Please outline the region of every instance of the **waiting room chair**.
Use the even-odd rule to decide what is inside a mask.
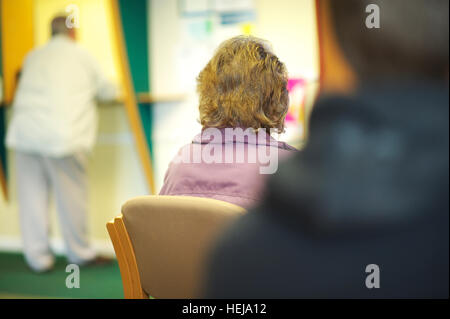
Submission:
[[[131,199],[122,206],[122,214],[106,224],[118,261],[123,284],[125,299],[142,299],[151,297],[158,298],[199,298],[207,255],[218,236],[233,219],[245,213],[245,209],[229,203],[213,199],[182,196],[146,196]]]

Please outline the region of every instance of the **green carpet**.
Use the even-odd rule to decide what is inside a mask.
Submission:
[[[68,263],[65,258],[60,256],[56,257],[54,270],[41,274],[37,274],[31,271],[26,265],[22,254],[16,253],[1,253],[0,255],[0,298],[108,298],[123,298],[123,291],[119,268],[117,262],[110,265],[94,267],[80,267],[80,288],[72,288],[70,289],[66,287],[66,277],[71,274],[64,271]]]

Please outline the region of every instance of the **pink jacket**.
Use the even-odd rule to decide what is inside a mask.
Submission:
[[[263,132],[262,135],[267,138],[260,138],[261,134],[237,132],[232,135],[224,134],[218,138],[207,135],[207,130],[193,138],[192,143],[182,147],[175,158],[170,164],[165,176],[164,184],[159,195],[179,195],[211,198],[229,202],[245,208],[249,208],[259,201],[263,193],[266,178],[276,172],[280,161],[295,153],[296,149],[283,142],[279,142]],[[229,129],[219,129],[221,133]]]

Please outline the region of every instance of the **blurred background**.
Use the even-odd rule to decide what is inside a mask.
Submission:
[[[150,146],[156,192],[161,188],[167,166],[179,148],[190,141],[199,132],[197,96],[195,91],[196,77],[212,56],[215,48],[224,40],[238,34],[251,34],[268,40],[272,45],[276,54],[286,65],[290,76],[291,108],[287,120],[287,132],[279,138],[298,146],[303,142],[305,107],[309,107],[308,98],[312,100],[317,86],[318,71],[317,36],[314,0],[259,0],[249,1],[167,0],[135,0],[122,6],[121,10],[137,10],[133,6],[146,9],[138,17],[146,21],[128,21],[123,18],[123,23],[137,23],[144,28],[139,30],[140,35],[125,34],[126,41],[134,41],[132,48],[147,59],[136,67],[141,74],[136,74],[146,83],[134,82],[138,103],[148,112],[141,112],[142,120],[148,124],[144,132],[150,136]],[[11,111],[8,107],[14,92],[14,76],[20,68],[24,55],[32,48],[45,44],[50,37],[49,25],[52,18],[75,4],[79,14],[79,27],[76,39],[96,57],[105,73],[114,81],[120,83],[122,75],[119,69],[118,45],[114,32],[111,0],[2,0],[2,53],[4,88],[3,129],[5,129]],[[91,234],[99,249],[112,252],[104,222],[118,214],[124,201],[131,197],[150,193],[124,105],[121,100],[111,104],[99,105],[100,121],[98,139],[89,166],[89,213]],[[8,157],[12,155],[4,149],[9,200],[2,196],[0,203],[0,249],[18,249],[20,244],[20,237],[15,196],[14,167]],[[52,214],[52,227],[55,246],[62,248],[56,214]]]
[[[10,105],[13,100],[17,74],[28,51],[46,43],[50,37],[50,20],[60,13],[78,15],[77,41],[96,57],[105,73],[112,81],[121,84],[128,75],[122,66],[129,70],[137,103],[124,103],[127,98],[106,104],[99,104],[99,127],[98,140],[88,165],[89,187],[89,232],[95,247],[102,253],[113,255],[113,250],[104,224],[120,212],[121,205],[131,197],[159,192],[168,164],[181,146],[191,142],[192,137],[199,132],[197,95],[195,91],[196,77],[212,56],[215,49],[223,40],[239,34],[250,34],[268,40],[281,61],[285,63],[288,69],[291,106],[286,120],[287,132],[278,138],[300,148],[306,137],[306,120],[317,92],[319,68],[315,0],[140,0],[126,1],[104,0],[1,0],[1,52],[2,106],[0,110],[1,165],[0,226],[0,251],[20,251],[21,245],[14,168],[11,153],[3,145],[5,131],[11,115]],[[54,207],[52,205],[51,218],[52,244],[56,252],[63,252],[63,244]],[[150,152],[150,158],[146,158],[142,145]],[[132,117],[134,106],[138,120]],[[120,52],[126,52],[127,59],[123,59]],[[115,7],[120,15],[114,14]]]

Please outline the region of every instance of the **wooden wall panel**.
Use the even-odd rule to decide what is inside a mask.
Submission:
[[[124,92],[124,101],[129,121],[135,140],[138,152],[143,168],[148,185],[150,193],[155,194],[156,191],[154,179],[150,149],[151,143],[151,120],[149,105],[139,105],[136,96],[137,90],[142,90],[149,91],[148,62],[147,35],[147,28],[146,11],[147,0],[126,1],[112,0],[113,23],[119,57],[119,67],[121,75]],[[141,26],[137,30],[135,26]]]
[[[340,92],[347,92],[353,89],[355,82],[355,77],[351,67],[345,57],[337,43],[336,37],[332,23],[331,18],[329,3],[330,0],[316,0],[317,23],[319,44],[320,78],[320,88],[321,92],[325,91]]]
[[[27,53],[32,49],[34,44],[33,21],[33,0],[1,0],[0,5],[1,45],[1,57],[3,85],[4,92],[3,96],[3,100],[0,107],[7,105],[12,101],[16,85],[16,79],[18,72],[21,68],[24,59]],[[6,150],[3,143],[6,127],[5,110],[2,108],[0,119],[0,138],[2,139],[0,143],[0,184],[4,197],[8,198],[7,184],[6,177]]]

